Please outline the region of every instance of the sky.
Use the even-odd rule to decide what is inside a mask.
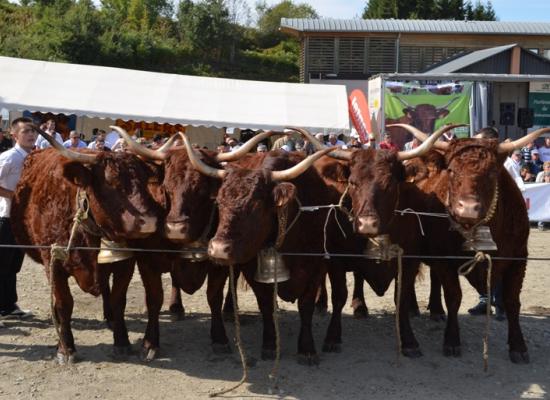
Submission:
[[[493,8],[495,9],[498,19],[502,21],[527,21],[550,22],[550,0],[492,0]],[[347,19],[356,18],[360,17],[367,1],[365,0],[294,0],[295,3],[305,3],[309,4],[323,17]],[[266,0],[269,5],[279,3],[281,0]],[[253,10],[254,8],[255,0],[248,0]],[[486,4],[486,0],[481,1]],[[476,0],[471,1],[475,3]]]

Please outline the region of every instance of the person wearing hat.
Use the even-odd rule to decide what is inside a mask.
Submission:
[[[536,175],[543,170],[543,162],[540,158],[540,156],[539,152],[537,148],[534,148],[531,152],[531,161],[530,165],[531,169],[531,172]]]
[[[66,148],[73,148],[71,149],[79,148],[83,148],[87,147],[86,143],[80,139],[80,135],[77,131],[73,130],[72,130],[69,135],[69,139],[64,142],[63,145]]]

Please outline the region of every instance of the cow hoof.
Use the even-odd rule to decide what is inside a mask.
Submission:
[[[405,357],[412,358],[418,358],[422,356],[423,355],[420,349],[421,348],[415,347],[413,348],[402,348],[402,353]]]
[[[275,360],[276,356],[276,351],[275,349],[271,349],[263,348],[261,352],[261,359],[265,361],[270,360]]]
[[[66,355],[66,354],[59,352],[58,352],[56,357],[58,365],[62,366],[66,365],[70,365],[74,364],[76,360],[74,352],[73,354]]]
[[[320,360],[319,356],[315,353],[306,353],[304,354],[298,354],[297,358],[298,364],[308,366],[313,366],[318,365],[320,364]]]
[[[446,321],[446,316],[443,312],[443,314],[435,313],[430,313],[430,320],[434,321],[435,322],[442,322]]]
[[[510,359],[513,363],[518,364],[529,364],[530,362],[530,358],[528,352],[527,352],[510,351],[509,353]]]
[[[212,350],[214,354],[228,354],[232,353],[232,351],[230,345],[227,343],[212,343]]]
[[[134,354],[132,347],[129,345],[125,346],[113,346],[113,355],[117,358],[123,358],[130,355]]]
[[[363,319],[368,318],[369,314],[368,309],[365,305],[361,305],[359,306],[353,310],[353,317],[356,319]]]
[[[341,343],[329,342],[325,342],[323,345],[322,351],[324,352],[341,353],[342,351],[342,347]]]
[[[185,317],[185,310],[183,306],[179,304],[173,304],[169,306],[169,310],[170,316],[173,321],[179,321],[184,319]]]
[[[321,316],[326,316],[328,313],[328,308],[326,305],[316,304],[315,307],[315,313]]]
[[[159,349],[157,348],[143,348],[141,352],[141,357],[140,357],[142,361],[148,363],[153,361],[156,357],[158,353]]]
[[[449,357],[460,357],[461,355],[461,347],[459,346],[444,345],[443,350],[443,352],[444,356]]]

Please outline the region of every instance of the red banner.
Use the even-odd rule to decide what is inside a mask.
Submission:
[[[362,143],[368,143],[368,135],[372,130],[367,99],[363,91],[359,89],[354,89],[349,97],[349,110],[351,119],[354,126],[358,133]]]

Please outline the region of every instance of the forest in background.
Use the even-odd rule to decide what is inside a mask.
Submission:
[[[296,39],[279,31],[281,18],[320,18],[318,12],[305,2],[299,3],[287,0],[271,5],[262,0],[257,2],[252,10],[246,0],[101,0],[97,2],[90,0],[20,0],[18,4],[5,0],[0,1],[0,55],[40,60],[118,67],[159,72],[271,81],[294,82],[299,81],[299,44]],[[357,10],[357,15],[366,18],[497,20],[491,2],[452,0],[369,0],[363,10]]]

